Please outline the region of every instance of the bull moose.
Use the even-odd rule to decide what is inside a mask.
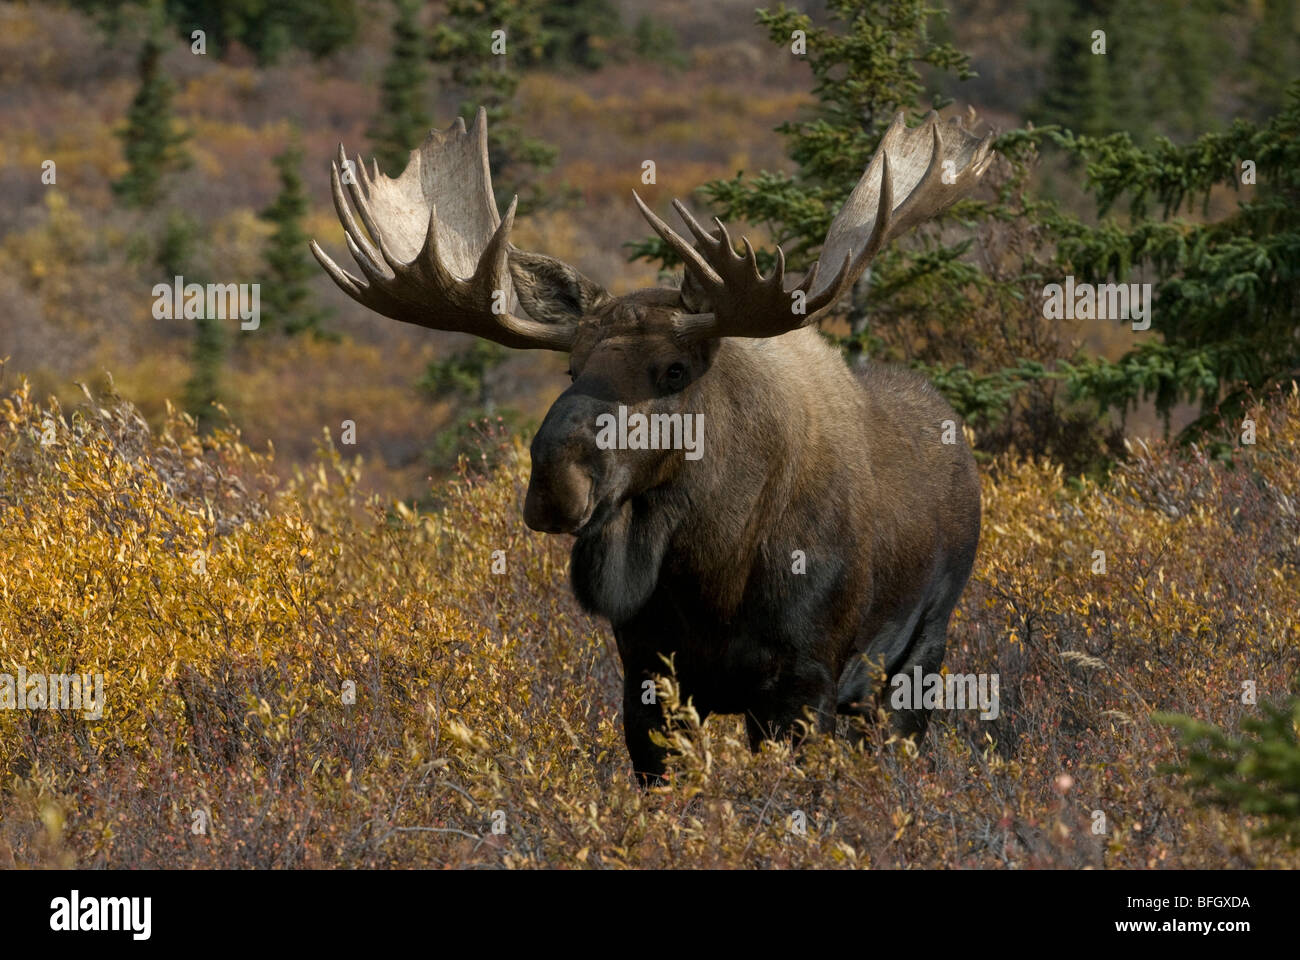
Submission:
[[[923,377],[877,364],[854,373],[814,325],[845,296],[886,242],[970,192],[992,161],[991,137],[980,139],[934,115],[910,129],[900,113],[830,227],[816,264],[787,289],[783,252],[765,278],[747,238],[741,255],[720,219],[707,231],[678,200],[673,203],[695,242],[685,240],[632,194],[647,222],[686,265],[680,289],[651,288],[616,297],[560,259],[515,248],[510,240],[517,198],[501,218],[490,181],[485,114],[481,108],[471,131],[460,118],[445,131],[432,131],[396,179],[348,161],[341,145],[332,170],[332,196],[361,279],[339,268],[313,240],[312,252],[337,285],[354,300],[390,318],[434,329],[469,333],[512,347],[567,352],[572,383],[552,404],[533,440],[523,521],[535,531],[572,535],[571,584],[581,605],[611,622],[624,669],[623,725],[633,770],[646,783],[665,772],[665,752],[649,736],[662,721],[661,707],[643,701],[644,684],[672,657],[681,689],[700,713],[743,713],[751,746],[793,732],[809,711],[817,728],[833,731],[836,715],[874,711],[883,676],[941,667],[949,618],[971,571],[980,531],[980,490],[974,461],[951,408]],[[675,443],[598,444],[600,422],[639,414],[668,436],[686,415],[707,432],[707,442],[693,459]],[[924,736],[928,711],[899,708],[890,719],[901,736]]]

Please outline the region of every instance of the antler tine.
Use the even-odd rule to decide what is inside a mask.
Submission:
[[[695,218],[680,199],[674,199],[671,204],[675,210],[699,243],[710,249],[716,248],[720,242],[719,238],[709,234]],[[717,217],[713,220],[720,230],[725,234],[725,229]]]
[[[381,255],[357,225],[350,208],[343,196],[340,173],[340,167],[346,168],[346,157],[341,143],[338,148],[340,160],[331,163],[331,184],[332,196],[336,212],[344,229],[346,243],[355,260],[367,276],[384,276],[378,265],[381,261]],[[310,243],[311,252],[334,282],[348,295],[364,305],[370,305],[369,284],[338,266],[323,250],[314,239]]]
[[[309,242],[309,248],[318,262],[340,289],[349,296],[361,303],[365,303],[365,290],[363,282],[338,266],[320,247],[314,239]]]
[[[518,200],[517,194],[512,200],[505,216],[489,241],[481,256],[474,280],[493,283],[493,289],[499,289],[498,283],[508,278],[509,237],[513,226]]]
[[[391,276],[385,273],[362,252],[351,236],[345,236],[345,241],[349,251],[365,276],[368,285],[382,284],[391,279]]]
[[[674,199],[673,206],[705,252],[705,259],[712,263],[717,257],[729,260],[747,261],[752,268],[753,280],[765,284],[780,284],[784,276],[784,254],[778,249],[779,263],[772,277],[764,278],[758,265],[756,253],[747,237],[742,236],[741,242],[747,253],[743,256],[737,254],[726,224],[718,217],[712,218],[716,228],[714,233],[707,232],[680,200]]]
[[[640,211],[655,231],[674,251],[680,258],[697,272],[697,278],[710,287],[721,286],[722,280],[700,253],[649,208],[634,190],[633,194],[634,200]]]
[[[880,195],[875,222],[868,248],[872,257],[883,245],[893,217],[894,201],[893,178],[887,153],[882,154],[882,162]]]
[[[382,229],[371,208],[370,199],[374,192],[374,185],[380,176],[376,160],[372,158],[372,171],[367,171],[362,157],[358,153],[356,165],[358,175],[353,177],[348,184],[348,193],[374,243],[374,249],[378,250],[379,256],[376,260],[377,265],[381,259],[394,273],[403,262],[393,254],[385,242]]]
[[[741,242],[746,251],[745,259],[752,269],[754,278],[765,285],[770,286],[774,283],[780,284],[783,280],[784,269],[783,258],[780,265],[776,267],[770,277],[764,278],[758,265],[756,252],[747,236],[742,236]]]
[[[786,262],[784,252],[780,245],[776,245],[776,257],[777,261],[773,277],[773,279],[779,278],[784,279]],[[815,273],[816,265],[815,262],[812,269],[808,273]]]
[[[833,305],[851,284],[847,279],[851,275],[853,262],[852,250],[848,250],[845,255],[837,272],[833,276],[831,282],[815,294],[809,295],[814,286],[822,260],[815,261],[804,280],[796,289],[804,292],[806,296],[806,323],[811,323],[823,311]]]
[[[717,258],[738,259],[730,234],[722,220],[717,217],[712,218],[716,228],[715,233],[710,233],[703,228],[682,201],[675,199],[671,203],[681,219],[696,238],[698,244],[704,251],[705,259],[711,262]]]
[[[372,262],[377,264],[381,259],[379,252],[357,225],[350,208],[343,195],[340,173],[340,164],[346,164],[346,158],[341,143],[339,149],[340,162],[331,164],[331,191],[336,212],[345,231],[345,235],[356,243],[365,252]]]

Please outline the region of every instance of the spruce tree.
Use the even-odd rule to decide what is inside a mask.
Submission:
[[[171,109],[174,86],[162,70],[161,61],[167,35],[160,5],[156,3],[150,8],[149,30],[138,58],[140,86],[129,108],[126,126],[119,134],[129,168],[123,177],[112,184],[113,191],[127,207],[151,208],[162,194],[162,182],[165,175],[188,166],[189,159],[182,146],[188,136],[175,130]]]
[[[618,10],[610,0],[567,0],[567,2],[547,3],[541,8],[542,54],[537,62],[552,67],[569,64],[592,72],[604,66],[608,48],[622,32],[621,22]]]
[[[429,463],[436,470],[451,470],[462,455],[469,457],[473,468],[483,470],[496,465],[500,456],[507,454],[507,448],[497,443],[491,451],[484,442],[492,439],[494,429],[517,435],[531,428],[532,423],[514,408],[497,406],[493,383],[500,378],[492,374],[507,358],[507,351],[498,344],[476,339],[464,350],[429,364],[419,386],[433,399],[449,401],[455,405],[453,419],[440,430],[429,451]]]
[[[216,418],[213,404],[220,401],[220,381],[225,352],[225,338],[219,320],[205,315],[195,318],[194,337],[191,346],[191,374],[184,387],[183,399],[186,411],[196,419],[200,429],[208,430]],[[198,226],[194,219],[180,209],[169,210],[154,259],[166,277],[185,276],[191,282],[201,282],[195,275]]]
[[[1256,836],[1281,836],[1300,847],[1300,714],[1300,697],[1282,706],[1260,703],[1260,716],[1243,716],[1240,725],[1244,735],[1239,737],[1193,717],[1166,713],[1152,714],[1156,722],[1175,728],[1182,736],[1185,753],[1180,764],[1163,766],[1161,772],[1179,774],[1186,786],[1217,807],[1259,819]]]
[[[237,42],[252,52],[262,65],[273,64],[287,49],[299,47],[318,59],[332,54],[352,43],[359,32],[361,13],[357,0],[278,0],[274,4],[262,0],[161,0],[162,11],[172,30],[188,44],[195,29],[204,30],[205,55],[221,58]],[[109,36],[115,36],[126,19],[125,15],[139,0],[71,0],[72,6],[95,15]]]
[[[219,320],[205,316],[197,319],[191,355],[191,375],[184,388],[185,410],[195,418],[201,430],[209,429],[215,420],[216,413],[212,405],[220,400],[220,377],[225,348],[225,339]]]
[[[496,343],[476,339],[469,347],[442,360],[430,362],[420,386],[436,399],[462,397],[475,400],[482,414],[494,413],[496,408],[489,373],[507,359],[505,349]]]
[[[1252,28],[1244,71],[1246,94],[1243,98],[1242,109],[1253,119],[1262,120],[1280,111],[1285,105],[1285,87],[1277,82],[1279,65],[1300,63],[1300,0],[1263,0],[1253,6],[1259,16]]]
[[[1117,362],[1095,357],[1062,367],[1075,394],[1095,401],[1101,409],[1124,410],[1147,398],[1167,417],[1179,401],[1200,404],[1202,415],[1183,432],[1183,439],[1197,439],[1224,419],[1237,421],[1254,396],[1300,377],[1300,120],[1300,80],[1290,85],[1284,109],[1265,123],[1238,120],[1223,134],[1206,134],[1183,148],[1161,137],[1152,148],[1137,147],[1126,132],[1096,139],[1050,132],[1046,135],[1081,159],[1101,214],[1127,198],[1127,217],[1105,219],[1095,227],[1066,216],[1054,217],[1049,226],[1058,237],[1061,271],[1092,282],[1151,280],[1155,288],[1150,327],[1159,337],[1141,340]],[[1213,222],[1204,219],[1212,189],[1250,190],[1234,212]],[[1199,223],[1179,219],[1178,212],[1195,207],[1202,200]]]
[[[543,5],[537,0],[448,0],[447,14],[434,29],[432,59],[450,65],[451,80],[462,93],[460,112],[469,122],[482,105],[488,118],[490,171],[498,206],[503,210],[517,193],[520,215],[554,202],[555,198],[539,185],[539,177],[554,165],[557,151],[543,141],[526,135],[517,124],[514,99],[521,79],[517,64],[542,60],[549,34],[543,24]]]
[[[405,167],[411,150],[418,146],[429,132],[431,121],[426,109],[428,73],[426,67],[426,45],[417,17],[420,6],[417,0],[394,0],[395,18],[392,28],[392,43],[389,60],[383,72],[380,113],[368,132],[373,152],[383,172],[392,177],[399,175]]]
[[[1053,13],[1063,21],[1056,26],[1045,86],[1036,103],[1028,109],[1029,120],[1039,123],[1061,123],[1083,134],[1094,135],[1111,133],[1122,119],[1117,116],[1112,87],[1120,82],[1123,73],[1112,68],[1118,53],[1113,47],[1105,53],[1094,53],[1094,31],[1103,31],[1103,41],[1112,43],[1109,14],[1113,4],[1105,0],[1069,0],[1065,3],[1053,4]]]
[[[1035,0],[1031,8],[1031,44],[1050,48],[1043,90],[1027,108],[1027,118],[1038,124],[1060,124],[1078,134],[1098,136],[1126,130],[1138,144],[1149,144],[1156,135],[1191,137],[1211,125],[1211,99],[1215,88],[1229,89],[1242,70],[1233,60],[1229,38],[1236,27],[1225,23],[1225,7],[1221,0]],[[1099,39],[1104,45],[1105,53],[1094,51]]]
[[[322,331],[320,325],[326,314],[313,304],[307,282],[319,273],[308,254],[308,238],[301,224],[309,206],[300,171],[303,154],[296,130],[285,149],[273,159],[279,175],[280,189],[274,201],[261,212],[261,217],[275,226],[263,254],[268,270],[260,277],[262,313],[261,329],[278,328],[291,335],[310,330],[320,336]]]

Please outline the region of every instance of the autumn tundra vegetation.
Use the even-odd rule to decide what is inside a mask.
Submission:
[[[1292,8],[1117,2],[1102,15],[1069,0],[953,2],[946,18],[908,0],[834,0],[754,12],[743,3],[505,2],[258,4],[79,2],[0,6],[0,206],[0,867],[728,867],[1235,868],[1295,866],[1300,799],[1296,674],[1300,636],[1300,350],[1296,336],[1300,90],[1278,65],[1297,62]],[[571,505],[533,492],[548,404],[583,375],[584,348],[530,351],[386,320],[338,293],[309,257],[310,236],[329,260],[383,241],[383,225],[339,225],[325,163],[338,142],[365,143],[383,169],[482,104],[487,112],[484,209],[519,214],[509,236],[525,268],[541,250],[609,283],[608,302],[657,284],[667,299],[718,306],[725,234],[704,226],[684,240],[657,218],[675,195],[749,234],[759,275],[835,276],[835,222],[902,110],[905,130],[923,130],[928,110],[992,140],[989,167],[972,191],[886,244],[807,329],[766,340],[710,331],[718,350],[801,348],[869,381],[888,362],[934,384],[975,456],[981,518],[979,546],[946,630],[945,677],[996,676],[996,710],[936,708],[919,745],[873,707],[758,744],[742,715],[712,712],[673,657],[647,673],[663,777],[648,788],[629,773],[621,638],[571,590]],[[155,310],[154,288],[192,283],[260,285],[260,322]],[[1068,312],[1044,306],[1067,289],[1101,291],[1128,317],[1078,297]],[[55,677],[86,676],[73,710]],[[718,324],[720,311],[695,310],[689,323]]]

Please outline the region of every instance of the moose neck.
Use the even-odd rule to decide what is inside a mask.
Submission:
[[[581,536],[574,545],[571,570],[575,592],[584,606],[617,624],[633,616],[649,601],[662,577],[694,584],[724,620],[739,606],[748,577],[762,547],[763,518],[781,520],[791,509],[836,438],[825,421],[840,413],[824,397],[827,377],[853,380],[842,360],[813,330],[802,330],[768,340],[732,338],[723,342],[708,373],[697,382],[687,407],[703,417],[705,436],[702,458],[681,463],[669,481],[628,500],[604,523]]]

